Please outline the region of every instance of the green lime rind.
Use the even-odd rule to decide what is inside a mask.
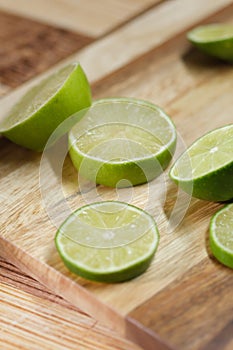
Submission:
[[[136,161],[118,164],[112,164],[109,162],[93,159],[77,154],[76,150],[71,145],[69,153],[73,163],[77,170],[79,168],[79,173],[90,181],[110,187],[124,187],[130,184],[132,186],[143,184],[152,180],[161,174],[162,170],[166,169],[172,158],[175,149],[175,145],[171,145],[170,149],[165,150],[156,157],[157,158],[152,157]],[[125,182],[121,180],[127,180]],[[95,170],[98,169],[98,172]]]
[[[231,133],[233,129],[233,124],[231,124],[211,131],[196,140],[176,161],[171,168],[169,175],[172,180],[182,189],[194,197],[200,199],[210,201],[219,202],[230,201],[233,197],[233,159],[227,163],[205,173],[205,174],[198,176],[190,177],[186,179],[176,174],[176,167],[178,170],[180,160],[187,155],[190,150],[206,137],[208,137],[212,134],[219,132],[222,132],[222,137],[227,139],[227,133],[230,129]],[[187,168],[192,166],[187,162]],[[220,140],[217,139],[218,144],[221,144]],[[226,130],[226,134],[224,135],[225,130]]]
[[[224,202],[233,199],[233,161],[232,163],[214,172],[196,179],[192,183],[192,181],[179,180],[173,177],[170,171],[170,178],[181,188],[187,193],[198,199],[216,202]]]
[[[0,124],[0,132],[2,134],[13,142],[24,147],[37,151],[42,151],[44,148],[49,138],[56,128],[67,118],[76,112],[91,105],[91,94],[90,87],[85,74],[80,64],[72,64],[67,66],[43,81],[26,94],[17,105],[15,105],[6,118],[5,122]],[[34,112],[30,115],[22,116],[22,119],[15,123],[13,119],[17,118],[17,112],[21,115],[24,108],[24,103],[27,107],[32,99],[34,99],[36,105],[36,96],[42,88],[46,90],[46,87],[53,79],[56,80],[60,73],[66,70],[69,72],[63,84],[52,95],[47,97],[42,105]],[[9,126],[11,123],[11,118],[13,126]]]
[[[233,62],[233,25],[227,24],[212,24],[210,25],[200,26],[188,32],[187,37],[192,44],[203,52],[207,54],[225,61]],[[225,32],[225,34],[221,32]],[[227,35],[227,31],[229,34]]]
[[[232,212],[232,219],[233,217],[233,204],[230,204],[225,206],[216,212],[211,219],[210,223],[209,236],[210,248],[214,256],[218,261],[224,265],[233,269],[233,250],[228,248],[222,244],[219,240],[216,235],[216,221],[220,215],[224,215],[224,213],[230,209]],[[226,222],[226,226],[225,230],[229,230],[226,232],[231,232],[232,233],[232,237],[231,242],[233,241],[233,219],[230,227],[229,228]],[[223,220],[222,225],[224,225],[224,217]]]
[[[150,257],[140,261],[133,265],[119,271],[111,272],[112,273],[106,272],[96,272],[94,273],[77,265],[74,265],[74,263],[67,259],[67,257],[60,253],[59,254],[65,265],[70,271],[79,276],[84,278],[95,282],[110,283],[116,283],[125,282],[137,277],[146,271],[149,267],[156,251],[155,248]],[[57,249],[58,249],[57,243],[56,245]]]
[[[107,201],[103,202],[99,202],[84,206],[72,213],[64,222],[57,231],[55,238],[55,244],[58,252],[66,267],[72,272],[86,279],[98,282],[113,283],[123,282],[129,280],[138,276],[147,270],[150,265],[159,244],[159,232],[156,224],[152,216],[146,212],[132,205],[116,201]],[[125,206],[145,217],[153,224],[149,227],[149,231],[147,231],[140,237],[138,237],[133,241],[124,246],[115,247],[107,249],[103,248],[98,248],[84,245],[73,240],[66,232],[65,226],[80,212],[81,213],[91,206],[107,205],[109,204],[113,204]],[[139,254],[132,258],[127,255],[124,261],[125,249],[132,249],[135,253],[135,249],[139,249]],[[111,260],[120,264],[113,265],[107,267],[105,259],[109,259],[111,255]],[[91,265],[93,259],[98,260],[98,265],[93,268]],[[70,254],[66,253],[71,251],[76,256],[75,260]],[[85,260],[89,255],[91,263],[88,264],[89,259]],[[99,265],[99,261],[101,261],[101,266]],[[83,261],[83,256],[85,261]]]
[[[161,147],[160,151],[155,154],[148,153],[148,156],[143,157],[140,159],[117,162],[106,161],[100,158],[93,158],[77,149],[75,145],[75,137],[72,133],[72,129],[69,135],[69,154],[74,165],[81,175],[91,181],[100,184],[111,187],[126,187],[130,185],[139,185],[148,182],[152,180],[161,174],[163,170],[167,168],[174,154],[176,146],[176,133],[174,124],[171,120],[158,106],[146,101],[132,98],[108,98],[95,101],[92,105],[92,108],[101,104],[119,102],[127,104],[132,103],[138,104],[138,106],[149,108],[158,112],[163,116],[174,131],[173,137],[165,147]],[[127,181],[120,181],[123,179]]]

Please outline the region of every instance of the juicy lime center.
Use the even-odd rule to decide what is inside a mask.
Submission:
[[[154,219],[150,215],[143,211],[126,203],[109,201],[107,202],[94,203],[79,209],[68,218],[60,228],[56,237],[56,243],[60,254],[72,264],[77,265],[90,273],[104,273],[119,272],[135,265],[137,269],[137,263],[147,263],[147,259],[151,259],[158,245],[159,235]],[[125,279],[124,275],[121,279]]]
[[[74,244],[71,240],[64,236],[60,236],[59,240],[60,250],[62,247],[62,252],[71,260],[75,263],[78,261],[80,265],[93,271],[103,272],[104,273],[120,269],[138,261],[136,260],[142,260],[154,251],[157,245],[157,240],[155,240],[155,235],[153,231],[150,231],[149,233],[143,236],[140,240],[124,246],[119,247],[112,249],[102,249],[90,247]]]
[[[133,160],[155,156],[169,146],[176,138],[173,124],[167,116],[156,106],[151,106],[145,102],[129,99],[112,99],[109,101],[98,101],[91,106],[80,123],[73,128],[70,134],[71,143],[76,147],[78,151],[91,157],[112,162],[123,162],[126,160]]]
[[[18,123],[23,121],[27,119],[31,115],[41,108],[42,105],[46,104],[47,101],[52,98],[55,93],[61,88],[67,78],[74,68],[74,65],[71,64],[63,68],[34,87],[28,91],[22,99],[13,107],[9,113],[3,120],[0,126],[1,130],[5,130],[11,128]]]
[[[219,213],[215,220],[215,235],[221,245],[225,247],[233,252],[233,206],[229,206],[227,210],[224,210]]]
[[[232,162],[233,160],[233,124],[213,131],[205,135],[194,143],[180,158],[176,163],[173,169],[173,175],[180,178],[186,179],[197,178],[217,170]]]
[[[107,204],[101,204],[94,206],[88,206],[81,210],[74,213],[60,230],[63,236],[75,243],[90,247],[101,248],[110,248],[119,247],[134,242],[155,227],[149,215],[143,215],[143,212],[123,204],[119,206],[113,203],[109,203]]]
[[[214,25],[209,25],[204,27],[200,27],[193,31],[191,35],[190,34],[191,39],[202,42],[208,42],[222,40],[230,38],[233,38],[233,25],[227,24],[221,24],[217,25],[213,24]]]
[[[145,102],[129,100],[121,98],[118,99],[112,99],[104,101],[98,101],[92,105],[87,112],[81,122],[72,129],[72,133],[77,139],[92,130],[96,132],[98,127],[109,125],[109,129],[107,128],[101,130],[107,132],[107,136],[117,132],[122,133],[122,125],[129,125],[128,131],[130,135],[133,134],[130,126],[141,128],[141,131],[147,132],[153,135],[164,144],[168,144],[174,137],[174,126],[168,117],[156,106],[151,106]],[[120,130],[114,129],[114,126]]]
[[[76,145],[82,153],[91,155],[92,157],[96,157],[103,160],[116,162],[130,159],[131,160],[158,153],[163,145],[163,142],[154,135],[148,131],[136,126],[120,123],[113,123],[111,124],[99,126],[90,130],[79,138],[76,143]]]

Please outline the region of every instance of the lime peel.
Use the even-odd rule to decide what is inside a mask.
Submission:
[[[219,262],[233,269],[233,203],[225,206],[215,213],[211,219],[210,226],[210,247],[213,254]]]
[[[187,38],[191,43],[202,51],[212,56],[228,61],[233,62],[233,24],[223,23],[218,23],[216,24],[210,24],[197,27],[193,29],[187,33]]]
[[[96,183],[112,187],[118,186],[123,187],[119,185],[120,181],[124,179],[128,184],[135,185],[141,184],[151,180],[160,174],[168,165],[175,150],[176,142],[176,131],[174,125],[169,117],[157,106],[147,101],[131,98],[108,98],[100,100],[94,102],[80,123],[73,127],[69,134],[69,145],[70,149],[69,153],[74,165],[84,177]]]
[[[22,98],[11,110],[0,123],[0,133],[14,142],[20,145],[33,150],[39,151],[43,150],[49,138],[54,131],[66,118],[79,111],[90,106],[91,102],[91,96],[90,87],[85,74],[79,63],[73,63],[61,69],[42,81],[25,94]]]
[[[206,134],[194,142],[177,160],[170,170],[170,176],[172,180],[180,186],[183,190],[200,199],[215,201],[226,201],[233,198],[233,179],[232,175],[233,169],[233,148],[232,144],[233,136],[233,123],[214,130]]]
[[[129,204],[117,201],[107,201],[90,204],[80,208],[69,216],[61,226],[57,232],[55,239],[55,243],[58,251],[62,259],[69,270],[85,278],[96,281],[107,282],[121,282],[130,279],[139,275],[148,268],[152,260],[158,245],[159,239],[159,233],[155,221],[149,214],[138,208]]]

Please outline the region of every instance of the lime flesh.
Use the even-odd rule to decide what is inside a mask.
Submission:
[[[127,280],[137,276],[143,272],[148,268],[157,248],[159,240],[159,235],[155,221],[149,214],[136,207],[122,202],[107,201],[105,202],[93,203],[78,209],[61,225],[56,235],[55,241],[57,249],[66,266],[73,272],[87,279],[104,282],[119,282]]]
[[[83,119],[73,128],[69,134],[70,154],[72,160],[75,166],[84,177],[94,182],[108,186],[114,187],[116,186],[125,187],[123,180],[127,180],[125,184],[137,185],[151,180],[160,174],[166,168],[170,161],[174,152],[176,143],[176,133],[175,128],[169,117],[158,107],[148,102],[131,98],[113,98],[96,101],[88,111]]]
[[[232,124],[214,130],[208,133],[193,143],[178,159],[173,166],[170,172],[170,177],[185,191],[191,194],[195,197],[206,200],[215,201],[226,201],[233,198],[233,124]]]
[[[67,118],[74,113],[91,105],[91,96],[89,84],[83,71],[79,64],[71,64],[63,68],[44,80],[25,94],[21,100],[16,104],[0,123],[0,132],[14,142],[20,145],[33,150],[42,151],[46,144],[50,136],[57,127]]]
[[[223,264],[233,269],[233,204],[229,204],[220,210],[215,214],[211,220],[210,227],[210,247],[213,254],[217,259],[219,261]]]
[[[190,31],[187,35],[187,37],[192,44],[197,47],[202,51],[210,55],[214,56],[218,58],[232,62],[233,60],[233,24],[220,23],[218,24],[211,24],[197,27]]]

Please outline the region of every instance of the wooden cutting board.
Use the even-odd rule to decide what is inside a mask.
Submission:
[[[152,265],[145,274],[129,282],[113,285],[100,284],[89,282],[68,272],[62,263],[54,247],[55,226],[42,202],[40,166],[41,155],[19,147],[2,138],[0,150],[1,222],[0,249],[1,255],[38,280],[53,291],[106,325],[139,344],[145,349],[167,349],[169,344],[180,349],[228,349],[232,348],[233,299],[232,295],[233,279],[232,271],[222,266],[213,259],[208,249],[208,228],[210,217],[222,205],[192,199],[190,203],[186,196],[177,198],[177,189],[165,176],[166,192],[161,191],[161,180],[155,180],[151,183],[134,188],[130,194],[126,189],[119,192],[103,187],[90,187],[87,194],[81,196],[77,182],[77,175],[69,159],[65,161],[62,180],[63,196],[72,211],[89,200],[93,200],[100,196],[104,199],[130,198],[131,203],[147,210],[156,217],[161,235],[160,245]],[[27,89],[54,70],[69,61],[79,60],[84,68],[91,83],[94,98],[113,96],[131,96],[146,99],[159,105],[171,116],[177,128],[179,139],[177,154],[199,136],[216,127],[232,122],[233,67],[204,56],[190,47],[185,38],[187,30],[200,23],[225,21],[233,23],[233,2],[225,0],[211,1],[181,1],[163,2],[114,30],[110,25],[109,34],[95,39],[90,33],[82,41],[83,50],[56,65],[51,64],[52,68],[21,86],[0,100],[2,113],[6,112]],[[46,190],[57,213],[64,210],[56,194],[57,184],[55,175],[47,178]],[[172,231],[169,224],[174,216],[174,206],[185,214]],[[73,49],[60,50],[60,59],[71,54]],[[77,33],[68,37],[72,49]],[[13,76],[11,85],[16,86],[18,76]],[[6,84],[4,80],[3,91]],[[55,30],[54,35],[59,35]]]

